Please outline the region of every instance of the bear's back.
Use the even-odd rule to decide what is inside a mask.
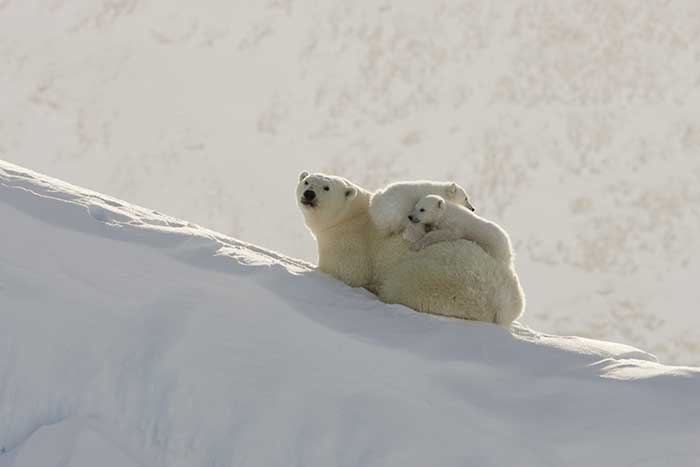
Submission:
[[[422,312],[488,322],[496,322],[507,325],[523,312],[524,298],[518,279],[513,270],[498,263],[477,244],[467,240],[457,240],[437,243],[417,252],[410,250],[409,243],[398,234],[387,237],[371,236],[373,243],[370,249],[373,268],[373,279],[370,289],[384,302],[401,304]]]

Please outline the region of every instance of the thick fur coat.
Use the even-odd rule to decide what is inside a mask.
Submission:
[[[463,187],[454,182],[411,181],[393,183],[373,194],[371,198],[369,212],[374,225],[382,236],[386,236],[402,232],[408,223],[407,216],[419,200],[425,196],[431,194],[438,195],[451,202],[465,207],[474,212],[474,207],[470,202],[467,194]]]
[[[417,251],[439,242],[463,239],[473,241],[483,248],[490,256],[507,266],[511,266],[513,262],[513,251],[509,236],[499,225],[481,217],[464,207],[449,203],[441,197],[436,195],[428,195],[418,202],[408,217],[412,227],[405,232],[404,237],[413,243],[412,249]]]
[[[341,177],[301,172],[296,192],[297,199],[307,226],[317,241],[319,269],[352,286],[364,287],[373,292],[384,302],[401,304],[422,312],[496,323],[507,326],[523,312],[524,296],[515,272],[492,258],[473,242],[462,240],[440,242],[418,252],[410,250],[410,243],[397,234],[387,235],[375,225],[370,216],[371,193]]]

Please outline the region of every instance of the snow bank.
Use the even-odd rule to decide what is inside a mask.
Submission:
[[[4,457],[0,456],[0,467],[23,466],[39,467],[44,466],[79,467],[140,467],[140,464],[111,440],[119,436],[112,434],[105,436],[100,429],[96,429],[91,421],[80,417],[72,417],[54,424],[41,427],[16,449]]]
[[[307,263],[279,255],[176,219],[0,162],[0,431],[0,467],[117,465],[124,466],[415,466],[438,465],[695,466],[700,455],[700,369],[660,365],[652,355],[628,346],[571,337],[548,336],[520,327],[512,334],[496,326],[418,314],[403,307],[384,305],[367,292],[352,289],[313,270]]]

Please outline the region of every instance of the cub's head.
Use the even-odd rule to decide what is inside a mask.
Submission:
[[[444,198],[436,195],[428,195],[419,200],[408,217],[409,221],[415,224],[431,225],[437,223],[443,215],[445,211],[445,206],[446,202]]]
[[[314,232],[334,225],[342,221],[345,216],[351,211],[353,201],[358,194],[358,188],[345,179],[340,177],[318,173],[311,174],[304,171],[300,173],[296,193],[298,204],[305,218],[306,225]]]
[[[445,190],[445,199],[451,202],[465,207],[473,212],[475,211],[475,207],[471,203],[467,194],[463,187],[455,182],[450,182],[447,186]]]

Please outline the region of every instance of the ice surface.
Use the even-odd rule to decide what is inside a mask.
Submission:
[[[509,465],[626,466],[695,466],[700,455],[700,368],[663,366],[650,354],[626,345],[542,334],[519,325],[511,334],[500,327],[420,314],[399,306],[384,305],[364,290],[353,289],[313,270],[308,264],[103,195],[77,188],[6,163],[0,163],[0,438],[2,467],[115,465],[126,466],[496,466]]]

